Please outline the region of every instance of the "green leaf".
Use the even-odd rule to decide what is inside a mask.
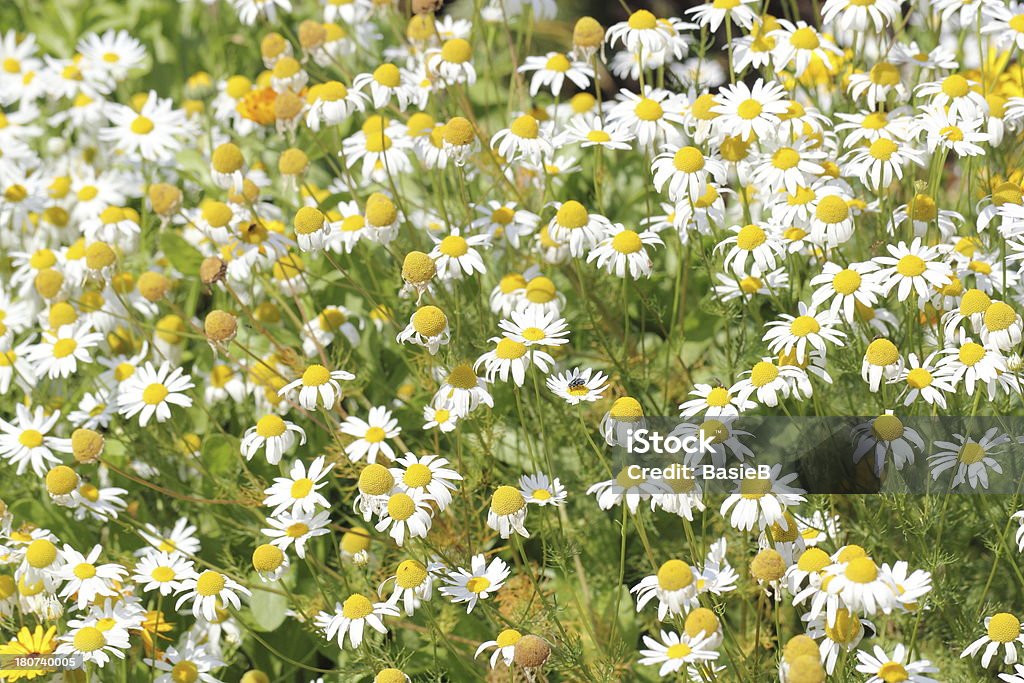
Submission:
[[[159,237],[159,244],[161,250],[174,267],[184,275],[189,276],[197,276],[202,260],[202,255],[181,236],[175,232],[165,231]]]
[[[205,438],[201,448],[201,456],[212,475],[230,475],[238,469],[239,447],[237,440],[222,434],[215,434]]]
[[[285,595],[274,593],[258,588],[253,588],[250,604],[254,629],[265,632],[274,631],[285,621],[285,613],[288,607],[288,601]]]

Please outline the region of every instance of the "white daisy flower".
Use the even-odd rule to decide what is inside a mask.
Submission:
[[[365,628],[368,626],[379,633],[386,634],[387,630],[383,622],[383,617],[388,616],[398,617],[400,613],[398,607],[386,602],[373,602],[368,598],[358,593],[350,595],[343,603],[336,603],[333,613],[322,611],[315,616],[314,626],[321,631],[327,640],[337,639],[339,647],[344,648],[346,637],[353,648],[358,648],[363,640]]]
[[[478,554],[472,557],[469,570],[460,567],[449,573],[443,579],[447,585],[440,588],[440,592],[456,604],[467,603],[467,613],[471,612],[479,600],[486,599],[501,588],[510,573],[508,566],[501,558],[495,557],[488,563],[484,555]]]
[[[317,364],[311,364],[305,369],[301,377],[288,383],[278,391],[278,395],[286,397],[292,394],[299,388],[297,399],[300,406],[307,410],[315,410],[319,398],[326,410],[332,410],[341,396],[341,390],[339,381],[349,381],[355,379],[355,375],[342,370],[329,371],[324,366]]]
[[[138,415],[140,426],[145,427],[154,416],[158,422],[164,422],[171,417],[171,405],[187,408],[192,405],[192,399],[183,392],[194,387],[190,376],[184,373],[183,368],[177,367],[173,369],[170,362],[164,360],[158,369],[149,362],[138,368],[131,377],[120,385],[118,399],[118,411],[124,417],[130,419]]]
[[[330,522],[329,511],[322,511],[318,513],[308,512],[285,512],[277,516],[267,517],[268,528],[262,529],[262,533],[272,539],[270,543],[285,552],[293,545],[296,555],[300,558],[304,558],[306,554],[306,543],[311,539],[331,532],[327,527]]]
[[[295,442],[298,435],[300,445],[305,445],[306,437],[304,430],[293,423],[282,419],[278,415],[271,413],[265,415],[258,420],[256,425],[247,429],[241,441],[240,450],[247,460],[251,460],[261,449],[265,449],[267,461],[272,465],[277,465],[285,452],[291,449]]]
[[[206,570],[201,573],[196,573],[184,579],[179,590],[180,594],[175,604],[176,610],[191,602],[191,611],[194,617],[213,621],[217,619],[217,610],[221,605],[225,608],[241,609],[241,602],[239,595],[251,596],[250,591],[228,576],[212,570]]]
[[[354,440],[345,447],[345,452],[353,462],[366,458],[367,462],[374,463],[380,455],[389,460],[394,459],[394,451],[386,441],[399,435],[401,431],[397,421],[386,407],[377,406],[370,409],[367,420],[363,420],[353,415],[348,416],[338,428],[342,433],[351,436]]]
[[[273,508],[269,516],[276,516],[289,509],[293,515],[310,514],[316,511],[317,507],[330,508],[331,504],[319,491],[329,484],[325,479],[334,467],[333,463],[325,464],[325,456],[318,456],[308,467],[299,459],[295,460],[287,477],[276,477],[273,484],[265,490],[266,497],[263,502],[264,506]]]
[[[547,387],[570,405],[577,405],[583,402],[594,402],[603,397],[603,392],[609,387],[606,383],[608,378],[604,373],[588,368],[576,368],[572,370],[561,374],[549,376],[546,381]]]
[[[20,477],[30,465],[36,477],[43,477],[52,466],[61,464],[61,460],[57,453],[72,453],[71,439],[49,435],[62,415],[59,410],[46,417],[43,406],[36,406],[33,411],[23,404],[19,403],[15,406],[16,417],[12,423],[0,417],[0,457],[16,468],[16,472]]]
[[[1024,644],[1024,632],[1019,619],[1011,613],[1002,612],[985,618],[984,623],[986,634],[969,645],[961,654],[961,658],[976,656],[984,648],[981,659],[982,666],[987,668],[1001,648],[1003,652],[1003,663],[1008,665],[1015,664],[1018,660],[1018,645]]]

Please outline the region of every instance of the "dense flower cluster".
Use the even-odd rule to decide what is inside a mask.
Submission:
[[[554,0],[423,1],[359,0],[210,0],[195,4],[210,43],[237,45],[245,59],[215,58],[171,88],[151,76],[156,56],[132,30],[87,32],[60,57],[19,26],[0,35],[0,636],[0,656],[77,655],[95,680],[205,681],[338,680],[490,679],[643,680],[934,683],[933,675],[1024,683],[1017,561],[1006,535],[1024,552],[1024,514],[1013,500],[978,503],[978,534],[1003,529],[985,550],[951,521],[975,505],[948,492],[982,493],[998,480],[1020,494],[1018,454],[1024,429],[973,420],[1018,413],[1024,385],[1024,169],[1024,6],[1012,0],[825,0],[814,16],[800,15],[798,4],[716,0],[664,18],[640,8],[613,25],[561,16]],[[807,493],[799,473],[772,459],[770,477],[737,477],[729,495],[711,494],[708,481],[652,478],[613,468],[611,453],[651,416],[673,414],[677,436],[712,434],[714,465],[751,461],[764,450],[743,427],[749,416],[858,416],[851,470],[874,483],[899,475],[919,457],[940,496],[859,501]],[[907,418],[967,417],[963,427],[926,441]],[[953,604],[938,584],[971,585],[974,604]],[[43,668],[0,670],[0,681],[50,676]]]

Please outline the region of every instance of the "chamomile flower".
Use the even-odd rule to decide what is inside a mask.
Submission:
[[[197,644],[190,635],[177,647],[169,646],[160,659],[155,660],[144,658],[143,662],[161,672],[155,679],[153,683],[177,683],[185,675],[203,683],[219,683],[218,679],[213,676],[210,672],[225,666],[224,662],[208,650],[208,646]]]
[[[656,16],[643,8],[632,13],[627,21],[617,23],[610,27],[606,33],[605,38],[611,48],[621,42],[630,53],[656,53],[664,49],[668,40],[668,36],[659,24]]]
[[[136,369],[135,373],[120,386],[118,400],[118,411],[124,417],[130,419],[138,415],[140,426],[145,427],[154,416],[157,422],[163,422],[171,418],[171,405],[186,408],[192,406],[192,400],[185,392],[194,387],[190,376],[184,373],[182,367],[177,367],[172,370],[170,362],[164,361],[159,368],[154,368],[150,362]]]
[[[549,389],[564,400],[570,405],[577,405],[583,402],[594,402],[603,397],[603,393],[608,387],[607,383],[608,377],[604,373],[588,368],[575,368],[570,371],[548,377],[546,383]]]
[[[58,410],[47,416],[42,406],[38,406],[33,410],[22,404],[16,404],[16,418],[10,422],[0,417],[0,457],[16,468],[16,472],[20,477],[30,465],[36,476],[43,477],[50,468],[61,463],[58,453],[72,453],[72,444],[70,439],[50,435],[62,415]]]
[[[741,279],[748,273],[758,276],[775,268],[778,260],[784,253],[785,247],[774,232],[764,226],[752,223],[744,226],[736,225],[730,228],[731,235],[717,244],[714,250],[721,251],[729,247],[723,262],[723,267],[730,270]]]
[[[782,464],[772,465],[771,472],[768,477],[761,477],[749,472],[740,480],[734,492],[728,496],[721,506],[721,513],[724,517],[729,512],[729,524],[735,528],[748,531],[756,526],[760,529],[776,524],[788,529],[788,523],[785,517],[785,509],[804,501],[801,489],[788,486],[799,476],[795,473],[781,476]]]
[[[908,246],[904,241],[896,245],[886,245],[891,256],[881,256],[874,259],[876,263],[884,267],[878,274],[880,285],[886,294],[895,289],[899,301],[905,301],[913,291],[919,299],[927,299],[933,289],[944,286],[951,280],[951,267],[940,259],[940,251],[936,248],[923,245],[921,239],[917,238]]]
[[[449,461],[445,458],[435,455],[426,455],[419,457],[410,452],[395,461],[401,467],[392,467],[390,470],[398,487],[414,495],[424,495],[430,498],[442,512],[452,501],[452,492],[456,490],[456,482],[464,479],[459,473],[447,467]]]
[[[637,612],[641,611],[646,604],[656,597],[658,601],[658,619],[663,622],[668,616],[683,615],[699,605],[697,598],[697,581],[699,574],[689,564],[677,559],[670,559],[661,565],[656,574],[648,576],[630,590],[636,594]]]
[[[982,666],[987,668],[993,659],[1002,648],[1003,653],[1002,662],[1008,665],[1017,663],[1019,657],[1017,648],[1024,643],[1024,632],[1019,619],[1011,613],[1003,612],[984,618],[985,635],[971,643],[961,654],[960,658],[973,657],[982,652],[981,660]]]
[[[327,640],[337,640],[339,647],[344,648],[346,637],[353,648],[357,648],[362,644],[365,630],[367,626],[381,634],[387,634],[387,629],[382,621],[385,616],[399,616],[400,612],[397,606],[386,602],[374,602],[362,594],[350,594],[343,603],[336,603],[333,612],[321,611],[315,616],[314,624]]]
[[[325,464],[325,456],[318,456],[308,467],[300,460],[295,460],[287,477],[276,477],[273,484],[265,490],[266,497],[262,505],[273,508],[270,515],[275,517],[288,509],[293,514],[312,513],[316,511],[317,507],[330,508],[331,504],[319,491],[328,485],[326,479],[333,468],[333,463]]]
[[[103,631],[94,625],[82,625],[57,638],[60,644],[56,648],[55,654],[64,656],[73,655],[80,655],[85,662],[92,662],[101,667],[105,666],[113,656],[121,659],[125,659],[125,653],[130,647],[128,630],[115,628]]]
[[[492,669],[494,669],[500,657],[506,667],[510,667],[514,661],[515,647],[522,637],[521,633],[514,629],[504,629],[497,635],[496,639],[483,642],[476,651],[474,659],[486,650],[493,647],[494,651],[491,655],[489,662]]]
[[[610,150],[628,150],[632,148],[631,142],[635,138],[632,134],[618,127],[608,126],[595,116],[573,118],[562,133],[559,142],[570,144],[579,144],[583,149],[596,146]]]
[[[640,147],[649,147],[658,142],[666,144],[676,144],[681,140],[678,129],[685,121],[683,114],[684,102],[679,96],[662,89],[648,89],[639,94],[624,89],[619,92],[616,103],[608,115],[608,124],[635,137]]]
[[[151,91],[138,111],[124,105],[111,104],[106,113],[112,125],[99,131],[100,139],[113,143],[116,149],[145,161],[170,162],[183,145],[182,138],[189,132],[190,127],[183,110],[175,109],[172,100],[158,97],[155,91]]]
[[[982,343],[1002,351],[1009,351],[1021,343],[1024,326],[1024,320],[1013,308],[1004,302],[996,301],[987,308],[982,316],[981,335]]]
[[[989,385],[996,380],[999,375],[1007,371],[1006,359],[998,349],[978,344],[961,328],[957,339],[950,341],[950,345],[940,351],[944,355],[939,364],[948,369],[954,386],[963,382],[969,396],[973,396],[978,385],[983,384]]]
[[[453,228],[449,234],[443,238],[431,237],[435,244],[434,249],[429,253],[435,262],[438,276],[442,279],[459,280],[466,276],[471,276],[475,273],[486,273],[486,267],[477,247],[489,246],[490,240],[487,235],[478,235],[464,236],[459,228]]]
[[[811,638],[823,640],[819,645],[821,659],[827,673],[831,674],[835,669],[840,652],[844,651],[851,652],[856,649],[864,637],[866,630],[865,626],[874,628],[873,624],[868,620],[860,618],[849,610],[845,608],[838,608],[831,624],[827,623],[825,615],[819,615],[812,618],[810,614],[803,615],[802,619],[807,622],[806,627],[807,633]]]
[[[394,451],[386,440],[394,438],[400,434],[401,429],[398,425],[398,421],[392,417],[391,413],[386,407],[377,406],[370,409],[367,420],[350,415],[339,427],[342,433],[351,436],[354,440],[345,447],[345,451],[349,458],[354,462],[361,460],[365,457],[369,463],[374,463],[379,455],[389,460],[394,459]]]
[[[579,257],[600,243],[613,229],[611,222],[603,216],[588,211],[579,201],[570,200],[560,204],[556,204],[556,213],[547,226],[551,239],[568,243],[570,253],[575,257]]]
[[[69,377],[77,372],[80,364],[88,364],[92,362],[91,350],[104,339],[101,333],[93,331],[88,323],[78,323],[60,326],[56,331],[44,331],[41,342],[29,348],[26,355],[35,365],[35,372],[40,375],[45,375],[51,379]]]
[[[875,305],[882,294],[881,287],[876,281],[874,273],[878,270],[878,264],[869,262],[852,263],[845,267],[830,261],[824,265],[820,274],[810,279],[810,286],[816,287],[811,300],[812,306],[817,307],[831,300],[829,311],[834,317],[841,313],[844,320],[852,325],[855,321],[857,303],[870,308]]]
[[[578,88],[583,90],[587,89],[594,74],[592,67],[585,62],[572,60],[570,55],[559,52],[550,52],[543,56],[528,56],[517,70],[522,73],[534,72],[530,82],[530,93],[532,97],[536,96],[542,87],[549,89],[554,96],[559,96],[565,80],[569,80]]]
[[[263,534],[271,539],[270,544],[275,546],[286,552],[292,546],[298,558],[304,558],[306,554],[306,544],[310,539],[331,533],[327,527],[330,522],[329,511],[322,511],[317,513],[309,512],[286,512],[266,518],[269,528],[262,529]]]
[[[826,353],[829,344],[840,347],[844,346],[845,333],[834,328],[836,320],[830,311],[817,312],[814,308],[799,302],[798,316],[782,314],[780,320],[769,322],[766,326],[767,330],[762,339],[768,343],[769,352],[785,354],[795,352],[795,357],[798,363],[807,359],[810,352],[815,351]]]
[[[639,232],[627,228],[621,224],[613,224],[608,235],[588,253],[587,262],[596,261],[596,265],[619,278],[624,278],[628,275],[633,279],[652,276],[653,261],[647,251],[648,247],[665,244],[654,231],[646,230]]]
[[[660,665],[659,676],[663,677],[692,665],[697,665],[717,659],[720,654],[710,646],[714,634],[709,634],[702,637],[692,637],[687,634],[680,635],[673,632],[661,631],[660,641],[645,635],[643,639],[646,649],[640,649],[641,658],[638,662],[642,665]]]
[[[714,32],[718,31],[723,22],[728,21],[748,30],[752,29],[758,13],[748,5],[753,5],[754,0],[731,0],[727,2],[710,2],[687,9],[685,13],[690,14],[699,27],[707,27],[709,31]]]
[[[431,355],[436,355],[440,347],[449,343],[450,339],[450,329],[447,317],[441,309],[432,305],[426,305],[417,309],[410,318],[410,322],[396,338],[399,343],[412,343],[426,348]]]
[[[64,582],[59,596],[66,599],[75,594],[79,611],[95,600],[97,596],[116,596],[117,592],[114,588],[114,584],[128,577],[128,571],[121,565],[112,563],[104,564],[96,564],[103,549],[101,545],[95,545],[86,556],[66,544],[61,552],[63,563],[56,576]]]
[[[440,588],[440,592],[457,604],[467,603],[467,613],[471,612],[479,600],[486,599],[501,588],[511,572],[506,563],[496,556],[488,563],[484,554],[473,555],[469,569],[459,567],[442,578],[447,585]]]
[[[387,601],[393,605],[402,604],[406,616],[412,616],[422,603],[431,599],[436,575],[444,567],[440,563],[432,562],[427,565],[413,559],[407,559],[398,565],[395,575],[385,580],[378,589],[379,594],[389,581],[394,581],[394,591]]]
[[[869,4],[858,0],[827,0],[821,9],[822,19],[827,24],[833,24],[845,31],[865,31],[872,28],[876,34],[882,32],[885,27],[895,24],[900,14],[900,5],[894,0],[872,0]]]
[[[727,179],[727,167],[716,155],[706,155],[695,146],[683,146],[676,149],[668,148],[654,159],[652,167],[654,186],[660,193],[667,185],[667,194],[673,202],[688,201],[695,202],[707,192],[708,179],[721,186]]]
[[[915,353],[909,353],[907,365],[901,370],[900,375],[892,382],[906,384],[906,397],[904,401],[904,406],[909,406],[919,397],[929,404],[935,404],[942,408],[946,407],[945,393],[952,393],[954,388],[945,373],[945,367],[937,366],[935,360],[938,353],[934,352],[921,362]]]
[[[430,505],[432,499],[426,494],[407,489],[403,491],[395,491],[383,501],[379,513],[380,519],[374,528],[380,532],[387,531],[398,546],[402,546],[407,539],[418,538],[425,538],[431,526],[433,512]]]
[[[527,513],[527,506],[525,496],[515,487],[505,485],[497,488],[492,495],[491,502],[487,517],[487,525],[499,533],[501,538],[508,539],[514,532],[526,538],[531,537],[524,524]]]
[[[374,107],[379,110],[387,106],[392,100],[396,101],[399,109],[403,111],[417,98],[414,85],[415,75],[411,72],[400,68],[392,63],[383,63],[369,73],[358,74],[352,81],[353,86],[356,90],[363,91],[369,90],[370,96]]]
[[[495,344],[495,348],[481,355],[474,364],[474,371],[483,365],[487,382],[493,382],[496,378],[508,383],[510,377],[518,387],[524,385],[527,368],[535,365],[542,373],[547,374],[554,363],[552,355],[507,337],[493,337],[489,341]]]
[[[251,592],[229,576],[212,570],[206,570],[183,579],[174,609],[180,609],[187,604],[191,603],[191,612],[197,619],[201,617],[209,621],[217,620],[217,611],[220,604],[237,610],[241,609],[241,601],[239,595],[250,596]]]
[[[1010,442],[1010,438],[1005,434],[998,434],[998,427],[992,427],[978,441],[962,434],[953,434],[955,442],[935,441],[934,445],[937,449],[934,455],[929,456],[930,468],[932,479],[937,479],[943,472],[955,468],[955,473],[949,487],[954,488],[966,483],[973,489],[977,489],[979,485],[986,490],[989,485],[988,470],[1001,474],[1003,469],[1000,464],[993,456],[1000,454],[1000,447]]]
[[[530,114],[523,114],[513,120],[509,127],[501,130],[492,137],[490,142],[491,146],[500,157],[509,161],[520,159],[530,162],[540,162],[553,154],[554,149],[548,137],[547,131],[543,129],[539,121]]]
[[[717,104],[711,108],[712,112],[719,114],[717,121],[720,129],[729,131],[743,140],[749,140],[754,137],[760,139],[771,136],[774,127],[781,122],[780,115],[788,112],[788,104],[785,98],[785,92],[781,85],[775,82],[766,82],[762,79],[757,79],[752,88],[741,82],[723,87],[716,96]]]
[[[306,441],[305,431],[293,423],[284,420],[275,414],[271,413],[260,418],[254,426],[247,429],[241,441],[241,453],[250,461],[260,450],[264,450],[268,463],[272,465],[277,465],[286,451],[290,450],[295,443],[297,435],[300,445],[304,445]]]
[[[558,478],[550,479],[546,474],[526,474],[521,476],[518,482],[519,491],[527,503],[543,507],[550,505],[558,507],[563,504],[567,496],[566,490]]]
[[[1009,6],[995,2],[983,4],[981,12],[984,20],[981,30],[981,34],[993,34],[998,49],[1009,50],[1015,47],[1019,50],[1024,50],[1024,19],[1019,18],[1024,14],[1024,6],[1019,2],[1010,2]]]
[[[165,597],[180,590],[183,579],[193,573],[193,562],[178,554],[173,555],[160,551],[144,554],[135,566],[132,579],[144,592],[159,591],[160,595]]]
[[[493,407],[493,399],[486,387],[489,380],[477,375],[473,366],[467,363],[463,363],[454,366],[445,374],[441,375],[442,382],[433,399],[432,404],[435,408],[447,409],[458,419],[464,418],[481,405]]]
[[[852,150],[844,159],[848,173],[858,178],[869,187],[875,190],[881,190],[890,186],[894,179],[903,179],[904,169],[908,164],[924,165],[923,154],[912,147],[911,143],[886,137],[879,137],[866,146]]]
[[[925,108],[913,124],[913,130],[924,134],[926,147],[933,150],[941,148],[952,150],[954,154],[960,157],[980,156],[986,152],[983,146],[989,142],[989,134],[981,128],[985,120],[971,112],[970,118],[959,119],[941,105],[936,104]]]
[[[298,389],[298,404],[306,410],[315,410],[318,402],[322,403],[326,409],[332,410],[341,396],[341,389],[339,381],[348,381],[356,378],[353,374],[340,370],[330,371],[320,364],[311,364],[305,369],[301,377],[286,384],[278,390],[278,395],[286,397],[292,395]]]

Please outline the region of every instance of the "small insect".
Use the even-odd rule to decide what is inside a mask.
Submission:
[[[571,391],[580,389],[585,388],[586,385],[584,380],[580,377],[576,377],[571,380],[568,385],[568,390]]]

